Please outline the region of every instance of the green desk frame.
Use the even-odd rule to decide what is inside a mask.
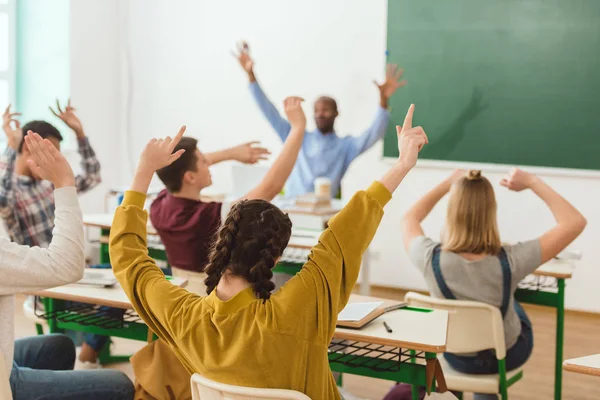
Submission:
[[[525,303],[551,307],[556,309],[556,333],[555,356],[555,377],[554,400],[560,400],[562,397],[562,367],[563,359],[564,337],[565,301],[565,291],[566,283],[564,278],[556,278],[556,292],[540,290],[539,284],[536,289],[526,288],[521,288],[516,291],[515,296],[517,301]]]
[[[413,388],[413,399],[418,399],[418,388],[427,386],[427,360],[436,360],[437,354],[428,352],[417,352],[412,350],[346,340],[335,339],[330,346],[329,360],[332,371],[400,382],[411,384]],[[45,308],[43,314],[38,316],[47,319],[50,333],[63,333],[67,330],[90,333],[141,341],[147,341],[149,329],[138,316],[129,309],[121,320],[98,312],[94,313],[98,306],[90,305],[69,305],[66,301],[47,297],[43,299]],[[128,361],[130,356],[110,356],[112,362]],[[431,382],[431,390],[435,391],[435,376]],[[420,358],[426,362],[417,363]],[[365,350],[358,354],[356,350]],[[341,376],[337,383],[341,384]]]

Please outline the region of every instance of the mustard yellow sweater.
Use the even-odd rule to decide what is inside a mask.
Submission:
[[[171,284],[148,255],[146,240],[147,213],[143,209],[145,195],[135,192],[127,192],[122,205],[116,211],[110,237],[110,258],[115,274],[136,310],[150,328],[162,339],[168,343],[187,370],[219,382],[243,386],[290,389],[302,392],[314,400],[341,399],[328,364],[328,346],[334,334],[338,313],[345,307],[358,277],[362,256],[372,239],[383,215],[383,207],[391,198],[389,191],[376,181],[367,190],[356,193],[345,208],[329,222],[329,228],[323,233],[303,269],[267,301],[258,300],[250,288],[246,289],[227,301],[221,301],[214,291],[206,297],[198,296]]]

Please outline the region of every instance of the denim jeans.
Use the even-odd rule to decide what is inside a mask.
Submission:
[[[134,390],[132,383],[126,375],[118,371],[112,370],[80,371],[72,371],[75,361],[75,348],[73,342],[67,336],[54,334],[38,336],[16,340],[13,366],[10,377],[10,384],[14,400],[77,400],[81,399],[92,400],[133,400]]]

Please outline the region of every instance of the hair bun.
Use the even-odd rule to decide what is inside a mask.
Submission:
[[[467,174],[467,179],[470,180],[479,180],[482,178],[481,171],[482,170],[469,170]]]

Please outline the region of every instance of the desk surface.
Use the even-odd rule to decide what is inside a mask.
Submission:
[[[82,285],[76,284],[66,285],[44,290],[34,292],[29,294],[44,297],[74,301],[91,304],[95,304],[123,309],[134,309],[122,288],[118,283],[114,287],[107,288],[89,285]],[[181,287],[185,287],[187,283],[187,279],[173,277],[171,283]],[[112,270],[107,269],[105,270],[94,270],[94,272],[105,274],[108,276],[113,276]]]
[[[534,273],[534,275],[552,277],[560,279],[571,279],[575,266],[575,262],[570,260],[554,259],[539,267]]]
[[[297,228],[292,230],[292,235],[289,242],[289,247],[292,247],[306,249],[311,249],[318,241],[321,231]],[[83,222],[85,226],[103,229],[110,229],[113,221],[113,214],[105,213],[100,214],[83,214]],[[156,235],[157,233],[149,222],[147,228],[147,233],[151,235]],[[102,240],[101,241],[106,242],[106,239]]]
[[[383,314],[361,329],[336,328],[334,336],[337,339],[353,340],[420,351],[436,353],[442,353],[446,349],[448,318],[448,312],[443,310],[433,310],[429,312],[412,311],[401,309]],[[351,295],[350,302],[384,301],[383,307],[386,307],[400,302],[374,297],[357,295]],[[384,320],[394,332],[388,333],[383,324]]]
[[[595,354],[597,355],[592,355],[573,359],[565,360],[563,363],[563,368],[567,371],[583,374],[596,376],[600,376],[600,354]]]
[[[109,213],[87,214],[83,214],[83,222],[84,226],[92,227],[96,227],[102,229],[110,229],[113,221],[114,215]],[[148,220],[147,229],[147,233],[151,235],[155,235],[157,234],[155,230]]]

